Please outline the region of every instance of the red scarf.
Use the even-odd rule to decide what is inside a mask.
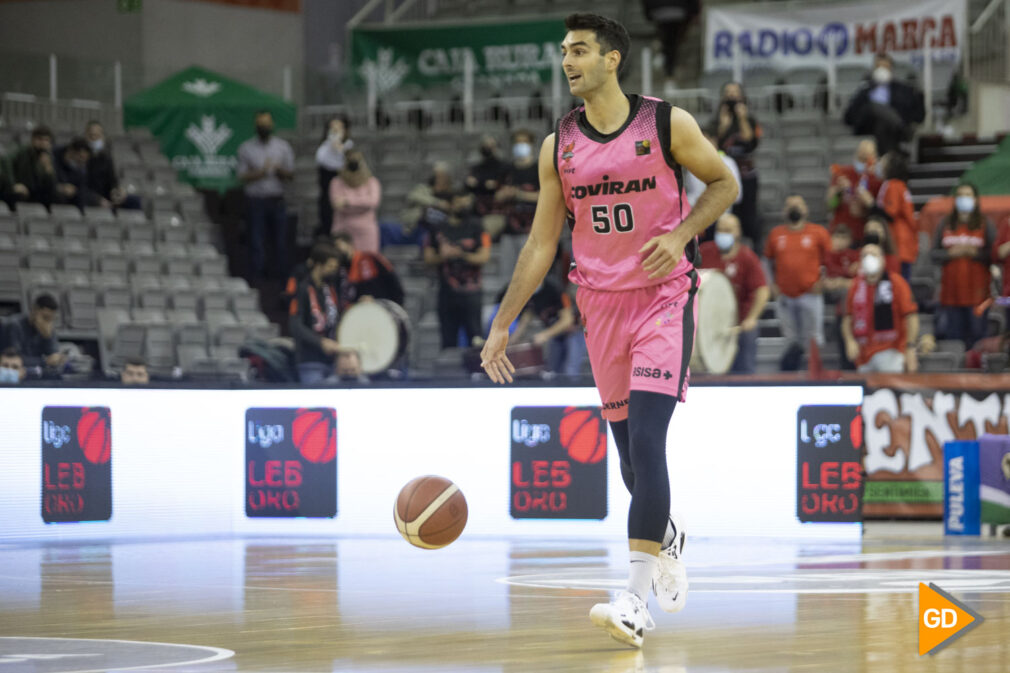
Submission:
[[[309,282],[308,289],[310,308],[313,318],[313,330],[320,334],[329,334],[332,329],[336,325],[338,316],[338,305],[333,288],[329,284],[324,284],[324,293],[325,311],[321,306],[314,286]]]
[[[896,339],[902,318],[895,310],[893,283],[890,273],[885,271],[879,281],[874,285],[869,284],[862,272],[853,279],[854,287],[852,306],[852,332],[857,342],[862,346],[872,342],[890,342]],[[874,320],[875,307],[883,304],[889,305],[892,316],[892,325],[890,329],[878,330]]]

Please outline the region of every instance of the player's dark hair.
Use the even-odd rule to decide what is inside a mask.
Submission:
[[[59,305],[56,299],[50,294],[46,293],[42,293],[35,298],[33,304],[36,309],[47,309],[55,311],[59,310]]]
[[[316,266],[322,266],[330,259],[340,260],[340,253],[333,245],[326,243],[317,243],[312,248],[309,255],[309,260]]]
[[[613,19],[594,13],[572,13],[565,18],[565,27],[567,31],[586,30],[593,31],[601,48],[601,56],[615,50],[620,53],[620,63],[618,69],[618,75],[624,72],[630,49],[630,37],[624,26]]]

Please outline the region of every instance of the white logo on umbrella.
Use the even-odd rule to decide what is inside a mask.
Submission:
[[[213,95],[221,89],[221,84],[218,82],[210,82],[203,78],[198,78],[195,80],[183,83],[182,88],[183,91],[199,97],[208,97]]]
[[[203,115],[201,119],[201,127],[191,123],[185,132],[186,137],[195,145],[204,156],[211,156],[216,154],[218,149],[233,135],[232,129],[223,123],[218,127],[214,115]]]

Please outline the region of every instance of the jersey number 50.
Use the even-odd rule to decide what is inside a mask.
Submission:
[[[634,227],[634,219],[631,205],[627,203],[614,204],[612,209],[606,205],[595,205],[591,207],[591,211],[594,231],[601,234],[608,234],[613,229],[620,233],[626,233],[632,231]]]

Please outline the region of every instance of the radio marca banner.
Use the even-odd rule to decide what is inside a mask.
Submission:
[[[941,519],[943,515],[944,444],[956,440],[973,440],[985,434],[1007,434],[1010,411],[1010,377],[990,375],[940,375],[929,377],[913,377],[878,375],[869,378],[862,408],[866,453],[864,459],[866,478],[863,511],[865,518],[890,518]]]
[[[781,69],[827,66],[832,47],[836,65],[862,65],[869,69],[874,53],[888,52],[900,61],[921,62],[927,45],[934,60],[955,61],[960,59],[967,28],[965,0],[921,0],[916,2],[819,3],[815,4],[781,3],[781,10],[766,3],[759,6],[752,4],[708,9],[705,31],[705,71],[733,69],[734,58],[739,58],[745,69],[760,66]]]
[[[525,85],[536,87],[551,81],[552,61],[560,58],[560,45],[565,33],[563,21],[556,20],[426,27],[374,27],[353,29],[351,40],[352,71],[355,82],[364,87],[373,76],[380,94],[396,90],[406,85],[429,86],[461,83],[468,54],[473,63],[475,82],[494,87]]]

